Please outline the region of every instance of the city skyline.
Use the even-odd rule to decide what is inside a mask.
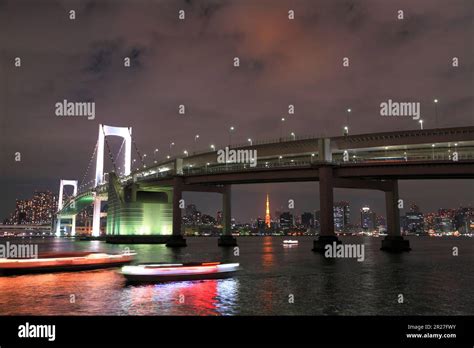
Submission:
[[[231,142],[238,143],[285,136],[311,134],[341,135],[344,124],[349,122],[349,134],[418,129],[420,124],[410,118],[380,118],[379,104],[387,99],[416,100],[420,102],[424,128],[473,125],[474,103],[472,92],[472,55],[467,44],[473,35],[472,10],[467,1],[457,1],[440,12],[437,4],[431,1],[401,2],[380,6],[375,0],[362,3],[322,1],[315,8],[310,1],[292,2],[247,2],[229,1],[224,3],[212,1],[157,4],[128,4],[124,6],[103,0],[99,6],[78,5],[74,24],[49,19],[61,17],[63,9],[53,2],[25,5],[9,1],[0,15],[0,35],[15,31],[15,40],[2,36],[6,53],[1,59],[1,68],[8,84],[0,84],[1,112],[1,183],[3,195],[0,205],[0,217],[9,213],[15,198],[25,197],[35,187],[43,187],[55,192],[60,178],[83,179],[96,139],[98,123],[132,126],[137,147],[149,162],[187,151],[209,148],[211,144],[222,147],[229,142],[228,127],[234,127]],[[400,191],[408,197],[416,192],[421,205],[433,210],[432,202],[441,201],[448,205],[473,203],[469,181],[448,180],[432,184],[428,182],[400,182]],[[259,208],[254,199],[264,191],[275,192],[283,186],[266,184],[253,186],[234,186],[235,210],[244,220]],[[62,118],[55,115],[54,104],[65,99],[94,101],[97,105],[95,119],[75,117]],[[308,206],[318,193],[316,184],[312,186],[313,197],[307,194],[309,186],[294,183],[281,190],[281,202],[293,197],[302,206]],[[34,39],[23,27],[27,23],[38,26],[43,36],[52,38],[49,42]],[[379,196],[371,192],[362,192],[368,204],[380,211],[384,206]],[[189,18],[183,23],[171,18],[182,7]],[[394,18],[398,6],[402,6],[408,16],[397,23]],[[299,20],[279,22],[292,7]],[[121,146],[119,141],[110,138],[111,151],[116,154]],[[235,69],[232,64],[235,57],[241,57],[241,68]],[[131,66],[127,68],[122,65],[123,57],[131,57]],[[341,63],[344,56],[351,59],[350,67],[344,68]],[[14,67],[13,57],[22,58],[22,67]],[[459,57],[459,66],[452,68],[452,57]],[[358,203],[362,200],[349,193],[349,199]],[[294,105],[294,114],[288,115],[288,104]],[[179,113],[179,105],[187,107],[184,116]],[[106,171],[113,169],[106,157]],[[214,210],[214,203],[208,202],[209,209]],[[20,161],[15,160],[17,152],[22,156]]]
[[[455,207],[441,207],[434,211],[423,211],[414,201],[407,206],[400,209],[400,221],[403,232],[418,232],[422,233],[429,228],[434,231],[451,232],[461,225],[465,233],[474,230],[474,209],[471,205]],[[16,209],[8,216],[3,219],[3,224],[25,224],[40,225],[51,224],[58,205],[58,197],[50,191],[35,190],[30,199],[16,200]],[[246,221],[241,221],[232,217],[233,224],[251,224],[258,228],[260,221],[264,224],[266,229],[277,227],[301,227],[305,226],[318,229],[319,223],[319,210],[300,211],[295,208],[270,211],[270,194],[266,193],[265,198],[265,214],[255,216]],[[359,207],[352,207],[349,201],[334,201],[334,227],[337,232],[347,232],[356,228],[363,230],[374,230],[380,227],[385,227],[385,214],[373,210],[366,204]],[[197,204],[191,202],[186,205],[182,219],[185,224],[222,225],[222,211],[211,212],[201,211]],[[79,225],[91,228],[92,214],[92,206],[78,214],[80,221]],[[462,213],[463,217],[457,216]]]

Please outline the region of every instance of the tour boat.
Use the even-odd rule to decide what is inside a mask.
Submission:
[[[122,266],[132,261],[134,257],[135,253],[110,254],[91,252],[72,252],[68,253],[55,253],[41,254],[36,258],[22,259],[4,258],[0,258],[0,275],[7,275],[31,273],[42,273],[66,271],[76,271],[96,269]]]
[[[198,263],[168,264],[160,263],[123,266],[121,272],[124,275],[128,282],[164,282],[169,281],[192,280],[215,279],[226,278],[232,276],[239,268],[239,263],[205,262],[203,263]]]
[[[298,240],[284,240],[283,243],[285,245],[295,245],[299,243]]]

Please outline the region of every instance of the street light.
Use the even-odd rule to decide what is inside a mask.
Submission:
[[[420,125],[420,129],[423,130],[423,122],[424,122],[421,118],[419,121]]]
[[[171,142],[170,145],[169,149],[170,147],[170,157],[172,154],[172,147],[176,145],[175,144],[174,142]]]
[[[182,152],[187,156],[188,156],[188,152],[189,151],[185,150]]]
[[[435,116],[436,124],[436,128],[438,128],[438,113],[437,111],[438,99],[435,98],[433,101],[435,106]]]
[[[435,146],[437,145],[433,144],[432,145],[432,158],[434,161],[434,156]]]
[[[248,138],[248,141],[250,144],[251,147],[253,144],[252,139],[250,138]]]
[[[157,148],[156,148],[153,153],[154,159],[154,163],[157,163],[156,157],[156,153],[160,150]]]
[[[348,135],[349,119],[349,114],[352,112],[351,108],[347,108],[346,117],[346,124],[344,128],[344,135]],[[346,131],[347,129],[347,133]]]
[[[296,137],[296,136],[294,132],[291,132],[290,136],[291,135],[293,139],[294,141]]]
[[[232,139],[232,133],[234,130],[235,129],[234,126],[231,126],[229,129],[229,148],[231,147]]]
[[[211,150],[215,151],[215,145],[211,144],[210,146]]]
[[[285,121],[285,118],[283,117],[281,118],[280,131],[280,141],[282,141],[283,131],[283,125]]]

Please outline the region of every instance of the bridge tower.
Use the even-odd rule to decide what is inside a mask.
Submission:
[[[125,159],[124,168],[124,175],[128,176],[131,172],[131,145],[132,147],[131,137],[132,127],[116,127],[99,124],[99,130],[97,146],[96,171],[95,176],[95,185],[96,187],[104,183],[104,175],[103,171],[104,163],[104,144],[106,136],[117,136],[123,138],[125,142],[125,146],[124,155]],[[100,235],[100,222],[101,200],[96,192],[94,199],[92,236],[96,237]]]
[[[60,187],[58,203],[58,212],[62,211],[63,206],[63,202],[64,186],[73,186],[73,196],[77,196],[78,181],[76,180],[60,180]],[[61,217],[58,213],[57,220],[57,222],[55,235],[58,237],[60,236]],[[74,236],[76,231],[75,230],[76,219],[75,214],[72,218],[72,222],[71,235]]]

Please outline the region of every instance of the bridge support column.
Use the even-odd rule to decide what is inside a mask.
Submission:
[[[187,246],[186,239],[182,236],[181,232],[182,218],[182,211],[180,206],[180,202],[182,199],[182,191],[183,189],[182,178],[177,176],[174,180],[173,191],[173,213],[172,234],[166,244],[167,247],[183,247]]]
[[[398,204],[399,197],[398,192],[398,182],[399,181],[395,180],[392,182],[392,186],[390,190],[385,192],[386,209],[387,221],[387,231],[388,235],[382,241],[381,250],[392,252],[399,252],[410,251],[411,249],[409,244],[409,240],[405,240],[401,235],[400,228],[400,220]]]
[[[73,216],[72,219],[71,230],[71,234],[69,235],[74,236],[76,235],[76,216]]]
[[[236,238],[232,236],[231,229],[231,185],[225,185],[223,192],[223,216],[224,222],[223,231],[222,235],[218,238],[218,246],[231,247],[237,246],[237,242]]]
[[[56,228],[55,235],[56,237],[60,237],[61,220],[61,217],[59,216],[57,217]]]
[[[333,179],[333,169],[329,166],[319,168],[320,203],[320,231],[319,238],[313,242],[313,251],[324,253],[326,245],[331,245],[334,243],[341,244],[334,231],[334,222],[333,199],[334,180]]]
[[[95,237],[99,237],[100,235],[100,224],[101,204],[101,200],[97,193],[94,199],[93,212],[92,232],[92,236]]]

